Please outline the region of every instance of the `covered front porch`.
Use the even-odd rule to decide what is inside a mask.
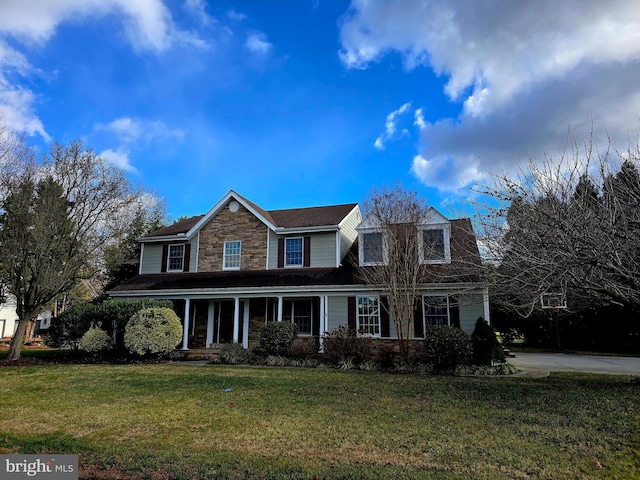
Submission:
[[[182,311],[183,335],[181,350],[186,351],[194,349],[210,349],[217,350],[225,343],[241,343],[245,349],[254,348],[259,342],[259,329],[268,322],[279,321],[291,322],[297,325],[299,337],[318,338],[321,345],[323,335],[327,330],[327,313],[328,297],[324,295],[279,295],[272,297],[214,297],[210,298],[188,297],[174,300],[177,312]]]

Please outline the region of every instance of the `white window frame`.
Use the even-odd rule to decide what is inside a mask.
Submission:
[[[284,264],[285,268],[300,268],[304,266],[304,237],[286,237],[284,240],[284,253],[283,251],[284,259]],[[294,240],[300,240],[300,263],[289,263],[287,253],[288,249],[287,248],[288,243]]]
[[[420,262],[423,264],[447,264],[451,263],[450,239],[451,233],[450,233],[450,224],[435,224],[431,225],[418,227],[418,238]],[[444,259],[432,259],[426,258],[424,245],[425,237],[424,232],[433,230],[439,230],[443,231],[444,249]]]
[[[356,331],[359,336],[377,338],[381,338],[381,307],[382,309],[380,298],[378,295],[358,295],[356,298]],[[360,301],[367,299],[375,299],[377,310],[377,333],[375,332],[376,328],[376,324],[369,322],[365,325],[368,327],[373,326],[374,332],[363,332],[361,328],[361,317],[373,318],[375,314],[366,312],[361,314],[360,309]]]
[[[180,272],[184,271],[184,262],[185,248],[185,244],[173,244],[168,246],[167,253],[167,272]],[[180,268],[172,268],[171,261],[172,259],[176,259],[180,257]],[[181,248],[181,256],[173,255],[171,250],[179,247]]]
[[[377,228],[375,229],[371,229],[359,231],[359,236],[361,241],[358,242],[359,260],[359,264],[362,266],[373,266],[386,265],[388,262],[388,255],[386,235],[384,233],[384,229]],[[365,251],[364,240],[364,236],[371,234],[380,234],[382,237],[382,261],[365,261],[364,255]]]
[[[223,270],[241,270],[241,261],[242,243],[239,239],[235,241],[225,241],[223,248]],[[231,249],[233,244],[238,244],[238,249],[237,253],[229,253],[227,250],[228,246]],[[237,260],[237,265],[233,265],[229,266],[228,263],[230,261],[234,261]]]
[[[314,323],[313,300],[310,298],[299,298],[290,298],[283,301],[290,303],[291,307],[290,316],[285,315],[285,311],[283,311],[283,320],[290,322],[295,325],[295,315],[296,307],[295,306],[297,302],[307,302],[310,309],[310,332],[298,332],[298,336],[309,337],[313,335]],[[283,309],[285,307],[283,304]]]
[[[428,324],[427,321],[428,314],[427,311],[427,299],[431,298],[435,298],[444,299],[444,305],[446,308],[446,325],[449,326],[451,325],[451,307],[450,294],[443,294],[423,295],[422,301],[423,301],[422,307],[423,319],[423,332],[427,332],[428,329],[436,327],[437,325]]]

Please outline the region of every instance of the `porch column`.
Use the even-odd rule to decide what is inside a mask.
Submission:
[[[324,354],[323,337],[327,330],[326,305],[327,299],[327,295],[319,296],[320,301],[319,310],[319,351]]]
[[[277,317],[277,321],[280,322],[283,320],[283,298],[282,296],[278,296],[278,306]]]
[[[208,318],[206,339],[206,343],[205,347],[209,349],[213,342],[214,336],[214,324],[215,302],[210,299],[208,307]]]
[[[491,324],[490,318],[490,314],[489,295],[488,288],[485,288],[483,291],[484,316],[484,320],[488,323]]]
[[[182,350],[188,350],[188,337],[189,331],[190,309],[190,299],[186,297],[185,302],[185,307],[183,327],[183,341]]]
[[[239,297],[234,297],[234,308],[233,331],[233,342],[238,344],[239,338],[239,316],[240,304]]]
[[[249,310],[250,300],[244,300],[243,329],[243,348],[248,350],[249,346],[249,324],[250,314]]]

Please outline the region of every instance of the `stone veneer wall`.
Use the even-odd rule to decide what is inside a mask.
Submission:
[[[267,226],[241,205],[236,212],[230,212],[227,203],[201,230],[198,257],[198,272],[205,272],[222,271],[224,241],[241,241],[241,270],[262,270],[266,269],[267,237]]]

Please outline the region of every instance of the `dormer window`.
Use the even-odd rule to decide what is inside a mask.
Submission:
[[[360,259],[360,264],[366,266],[379,265],[383,264],[385,260],[384,241],[384,235],[382,231],[374,231],[370,232],[366,232],[360,233],[360,246],[359,251]]]
[[[420,258],[422,263],[433,264],[437,264],[450,263],[451,259],[450,248],[450,230],[448,225],[444,226],[442,225],[434,226],[423,227],[419,231]]]
[[[168,259],[167,263],[168,267],[168,271],[183,271],[184,257],[184,244],[177,245],[170,245],[168,251]]]

